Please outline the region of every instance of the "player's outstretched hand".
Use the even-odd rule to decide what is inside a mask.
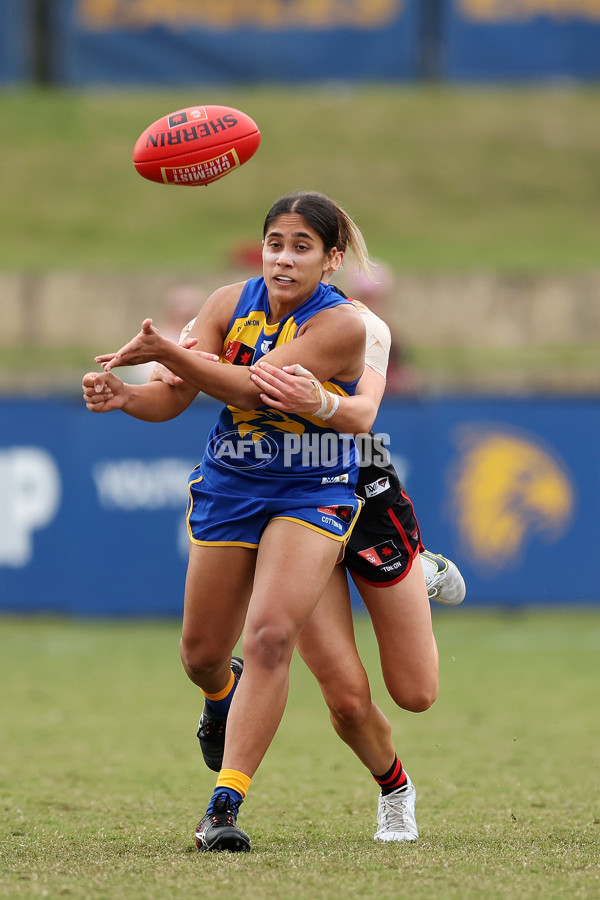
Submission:
[[[172,386],[178,385],[184,383],[183,379],[176,375],[164,365],[160,363],[156,363],[149,376],[148,381],[162,381]],[[179,345],[186,349],[192,350],[197,343],[197,338],[188,338],[179,341]],[[198,356],[209,361],[219,362],[219,356],[215,354],[193,350]]]
[[[100,363],[106,372],[113,368],[126,365],[131,366],[159,360],[166,346],[173,343],[162,336],[158,330],[153,325],[152,319],[145,319],[142,324],[142,329],[134,338],[115,353],[104,354],[95,358],[95,362]]]
[[[298,364],[286,366],[281,369],[273,366],[262,359],[257,364],[250,367],[252,379],[262,392],[260,396],[263,403],[286,412],[292,412],[300,414],[313,414],[321,407],[322,397],[319,384],[312,373]]]
[[[82,382],[84,400],[88,409],[93,412],[107,412],[123,408],[126,398],[126,387],[121,379],[110,373],[91,372],[84,375]]]

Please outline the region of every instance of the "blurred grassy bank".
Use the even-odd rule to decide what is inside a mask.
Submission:
[[[202,271],[226,270],[241,247],[258,244],[264,215],[274,197],[298,186],[323,190],[342,202],[363,230],[372,255],[399,273],[464,275],[491,272],[506,276],[580,275],[600,271],[600,89],[565,86],[543,89],[467,89],[332,85],[314,89],[188,89],[177,91],[113,91],[6,90],[0,93],[3,148],[0,271],[40,277],[53,270],[161,275],[168,271],[179,282]],[[418,326],[414,310],[398,314],[400,328],[408,315],[419,334],[410,336],[409,354],[425,391],[474,389],[506,392],[538,390],[598,391],[598,339],[592,327],[586,345],[560,337],[542,347],[487,347],[493,321],[474,347],[439,346],[445,325]],[[241,170],[207,188],[187,190],[153,184],[137,176],[130,158],[138,133],[166,112],[201,102],[241,107],[258,121],[263,141],[255,157]],[[0,391],[74,388],[98,347],[90,337],[98,311],[89,309],[90,328],[78,343],[42,348],[35,335],[0,349]],[[598,306],[600,298],[592,295],[586,303]],[[19,314],[24,323],[32,318],[23,309]]]
[[[115,268],[189,267],[224,264],[237,241],[259,237],[264,214],[275,196],[297,187],[325,190],[346,206],[364,231],[372,254],[399,268],[442,271],[484,268],[508,271],[578,270],[600,266],[600,89],[434,89],[382,86],[358,88],[331,86],[308,90],[216,88],[159,92],[6,91],[0,94],[3,145],[0,268],[110,267]],[[259,123],[263,141],[255,157],[241,170],[207,188],[181,189],[146,182],[134,171],[130,157],[136,137],[151,122],[170,111],[200,103],[220,103],[244,109]]]

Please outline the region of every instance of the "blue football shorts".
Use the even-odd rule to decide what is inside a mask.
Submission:
[[[206,483],[198,468],[191,473],[189,481],[189,494],[187,514],[188,533],[192,543],[209,546],[236,546],[257,548],[263,531],[272,519],[283,519],[300,524],[339,542],[343,547],[350,536],[363,502],[359,497],[335,495],[326,498],[320,491],[314,499],[305,495],[300,497],[258,498],[214,491]]]

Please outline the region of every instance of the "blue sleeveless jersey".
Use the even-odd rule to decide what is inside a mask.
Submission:
[[[214,490],[235,494],[267,497],[278,496],[299,499],[307,494],[319,502],[324,498],[341,502],[354,492],[358,471],[358,457],[353,437],[339,434],[324,421],[313,416],[285,413],[264,405],[250,411],[225,406],[210,434],[201,466],[203,480]],[[269,313],[268,293],[263,277],[246,282],[229,325],[219,364],[252,365],[273,348],[294,339],[302,325],[316,313],[348,302],[333,287],[323,284],[300,306],[272,325],[266,324]],[[324,385],[329,391],[345,396],[354,394],[358,381],[342,382],[333,379]]]

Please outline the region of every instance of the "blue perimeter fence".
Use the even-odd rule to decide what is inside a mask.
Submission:
[[[2,400],[0,406],[0,610],[15,613],[46,612],[93,616],[150,617],[180,615],[187,555],[185,512],[188,474],[199,460],[220,406],[212,401],[198,401],[181,417],[164,424],[143,423],[121,414],[93,415],[77,399]],[[468,606],[519,607],[526,605],[600,604],[600,588],[593,563],[600,557],[600,399],[560,398],[485,398],[385,399],[374,430],[389,437],[389,451],[414,503],[427,548],[454,558],[466,578]]]
[[[70,86],[224,84],[383,81],[410,81],[428,79],[469,82],[550,80],[598,80],[600,73],[600,0],[340,0],[226,0],[0,0],[0,84],[40,82]]]

